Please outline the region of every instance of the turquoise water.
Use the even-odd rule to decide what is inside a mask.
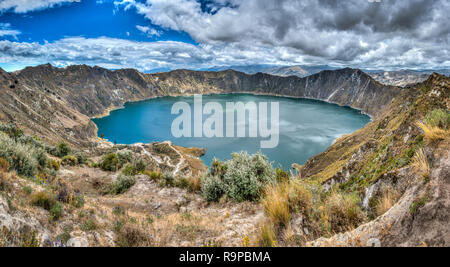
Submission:
[[[279,145],[272,149],[260,149],[260,141],[268,138],[176,138],[172,136],[171,127],[173,120],[180,115],[171,115],[172,105],[179,101],[185,101],[191,105],[193,114],[193,97],[164,97],[140,102],[126,103],[125,108],[111,112],[110,116],[93,120],[99,128],[99,135],[103,134],[108,140],[122,144],[147,143],[165,141],[171,141],[176,145],[187,147],[201,147],[207,149],[207,154],[202,159],[208,167],[214,157],[223,160],[229,159],[232,152],[246,151],[250,153],[255,153],[261,150],[274,164],[287,170],[294,163],[303,164],[311,157],[325,151],[341,135],[351,133],[363,127],[370,121],[369,117],[354,109],[314,100],[266,96],[256,96],[244,94],[228,94],[226,95],[203,95],[203,105],[209,101],[220,102],[225,109],[226,102],[279,102],[280,118],[280,132]],[[209,116],[203,116],[204,120]]]

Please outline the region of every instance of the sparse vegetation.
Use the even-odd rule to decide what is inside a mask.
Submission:
[[[162,185],[165,186],[174,186],[175,184],[175,177],[172,173],[168,172],[165,172],[162,176]]]
[[[4,226],[0,230],[0,247],[40,247],[40,242],[36,230],[26,228],[19,232],[10,230]]]
[[[290,180],[287,182],[277,184],[267,187],[262,203],[268,219],[263,232],[266,237],[269,223],[274,230],[285,228],[289,228],[291,217],[295,214],[301,214],[305,217],[305,221],[311,231],[319,236],[328,236],[334,233],[344,232],[353,229],[366,220],[366,215],[359,205],[360,199],[356,194],[343,192],[337,189],[334,189],[326,194],[320,184],[310,180]],[[261,241],[270,239],[258,237]],[[265,241],[264,245],[269,245]]]
[[[80,229],[83,231],[87,232],[92,231],[96,229],[97,229],[97,225],[96,221],[92,218],[85,220],[85,222],[81,224]]]

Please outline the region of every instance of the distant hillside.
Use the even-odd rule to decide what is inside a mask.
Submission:
[[[422,82],[428,79],[429,76],[434,72],[444,75],[449,76],[450,74],[450,70],[425,70],[421,71],[409,70],[400,70],[398,71],[380,71],[368,72],[374,79],[381,83],[389,85],[400,86],[404,87],[405,86],[414,84]]]
[[[305,65],[287,66],[256,65],[255,65],[250,65],[246,66],[234,66],[216,67],[204,70],[209,71],[224,71],[229,69],[242,72],[249,74],[255,74],[259,72],[283,77],[294,76],[303,78],[320,72],[326,70],[335,70],[339,68],[331,67],[326,65],[310,66]],[[450,70],[446,69],[442,69],[440,70],[401,70],[395,71],[373,70],[363,70],[373,78],[383,84],[402,87],[426,81],[431,74],[435,72],[446,76],[450,76]]]

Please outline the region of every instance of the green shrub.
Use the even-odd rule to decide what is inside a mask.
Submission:
[[[51,207],[50,211],[50,218],[55,221],[57,221],[61,216],[63,211],[63,207],[61,203],[57,202]]]
[[[173,174],[169,172],[167,172],[162,175],[163,180],[162,178],[162,180],[164,185],[167,186],[174,186],[175,182],[175,178]]]
[[[124,175],[128,176],[132,176],[136,174],[135,171],[135,169],[133,165],[129,163],[126,164],[126,165],[122,167],[121,172]]]
[[[181,177],[175,180],[175,186],[183,189],[187,189],[189,186],[189,182],[188,178],[184,177]]]
[[[155,181],[161,180],[162,178],[162,173],[153,171],[152,172],[148,171],[144,171],[144,174],[148,176],[150,180]]]
[[[9,136],[9,137],[14,139],[15,140],[16,140],[24,134],[22,129],[21,129],[10,123],[11,124],[0,124],[0,132],[3,132]]]
[[[57,149],[57,155],[62,158],[63,157],[69,155],[71,152],[71,148],[65,143],[63,142],[59,144],[56,149]]]
[[[65,244],[70,240],[71,236],[70,233],[72,229],[71,228],[70,226],[65,226],[63,230],[63,233],[59,234],[56,238],[57,241],[63,243],[61,244]]]
[[[41,168],[45,168],[47,165],[47,160],[48,162],[47,155],[44,149],[40,148],[36,148],[33,153],[33,157],[36,158],[36,159],[38,163]]]
[[[60,167],[59,161],[52,159],[48,159],[47,162],[47,167],[48,169],[52,169],[56,171],[57,171],[61,168]]]
[[[73,155],[77,158],[78,164],[80,164],[81,165],[86,163],[87,159],[87,158],[84,153],[80,152],[75,152]]]
[[[47,192],[43,191],[36,193],[31,196],[31,204],[45,209],[49,211],[54,206],[56,202],[55,197],[51,194]]]
[[[133,152],[130,150],[126,149],[117,152],[118,161],[120,166],[123,166],[128,163],[132,161],[133,159]]]
[[[114,152],[103,157],[101,162],[100,163],[100,168],[105,171],[109,171],[113,172],[117,171],[119,163],[119,161],[117,156]]]
[[[131,176],[126,176],[122,174],[119,174],[119,175],[114,183],[112,184],[110,192],[112,194],[122,194],[129,190],[135,183],[135,178]]]
[[[78,161],[77,157],[76,157],[72,155],[67,155],[62,158],[61,163],[64,166],[74,166],[78,165]]]
[[[222,181],[217,177],[213,176],[208,176],[203,179],[201,186],[201,190],[204,198],[209,202],[216,202],[225,194],[224,185]]]
[[[113,215],[118,216],[125,215],[125,210],[124,208],[120,206],[115,206],[117,207],[114,207],[112,211]]]
[[[7,159],[11,169],[14,169],[20,175],[28,176],[29,177],[36,173],[38,169],[39,163],[36,157],[37,153],[35,148],[30,145],[23,144],[17,143],[13,140],[4,134],[0,134],[0,158]]]
[[[425,121],[427,125],[434,127],[437,127],[443,129],[448,129],[450,125],[450,113],[445,111],[441,109],[435,109],[426,115]]]
[[[97,225],[94,219],[89,219],[83,223],[80,227],[81,230],[86,232],[88,231],[92,231],[96,229],[97,227]]]
[[[135,164],[135,172],[138,173],[143,173],[146,169],[147,163],[142,159],[138,159]]]
[[[251,156],[244,152],[233,154],[233,159],[227,162],[227,170],[224,176],[224,188],[227,195],[233,200],[237,202],[250,201],[255,201],[259,199],[265,185],[270,182],[273,182],[275,177],[275,173],[272,165],[268,162],[267,158],[260,153]]]
[[[255,201],[259,199],[264,188],[269,183],[275,181],[275,172],[272,166],[268,161],[266,157],[260,153],[249,155],[245,152],[232,154],[233,158],[225,163],[219,161],[215,159],[212,164],[209,175],[204,180],[202,186],[203,196],[209,201],[217,201],[220,194],[225,194],[231,199],[236,202],[251,201]]]
[[[71,200],[70,202],[72,206],[74,206],[76,208],[82,208],[84,205],[85,201],[83,195],[79,194],[75,194]]]
[[[26,194],[30,195],[33,191],[32,187],[28,186],[24,186],[23,189]]]
[[[221,179],[223,179],[225,174],[227,170],[227,164],[218,160],[219,159],[214,158],[211,164],[210,173],[211,176],[216,176],[220,178]]]

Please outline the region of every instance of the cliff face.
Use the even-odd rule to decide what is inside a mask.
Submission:
[[[259,73],[250,75],[230,70],[222,72],[197,72],[182,70],[152,75],[157,81],[158,86],[166,92],[195,93],[226,92],[226,93],[237,92],[247,92],[288,96],[306,98],[311,98],[335,103],[359,109],[373,116],[378,116],[403,89],[382,85],[375,81],[369,76],[361,71],[349,68],[333,71],[324,71],[314,75],[304,78],[300,78],[295,76],[285,77],[274,76],[267,74]]]
[[[88,118],[106,114],[109,110],[121,107],[125,102],[143,100],[158,96],[195,94],[200,93],[236,93],[243,92],[301,97],[323,100],[360,109],[373,116],[379,116],[397,95],[406,89],[381,85],[363,72],[353,69],[345,69],[334,71],[325,71],[305,78],[293,77],[282,77],[259,73],[250,75],[230,70],[221,72],[203,72],[180,70],[167,73],[144,74],[132,69],[112,71],[97,67],[91,67],[83,65],[64,68],[55,68],[48,64],[35,67],[30,67],[15,73],[0,72],[1,102],[1,120],[17,122],[28,131],[41,137],[52,143],[63,139],[75,145],[86,146],[89,140],[96,136],[96,128]]]

